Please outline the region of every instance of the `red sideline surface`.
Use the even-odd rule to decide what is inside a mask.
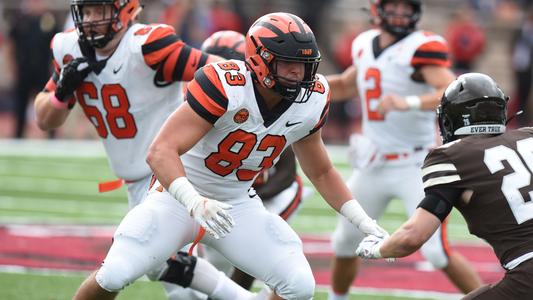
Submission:
[[[103,259],[111,243],[113,228],[107,227],[13,225],[0,226],[0,265],[15,265],[23,267],[68,270],[93,270],[97,268]],[[429,264],[424,262],[419,252],[408,257],[400,259],[393,263],[388,263],[383,260],[365,261],[354,286],[373,288],[406,289],[445,292],[459,292],[448,280],[442,272],[432,269]],[[460,252],[469,260],[485,282],[495,282],[503,277],[503,270],[500,266],[491,248],[485,245],[452,245],[453,249]],[[332,253],[328,237],[318,236],[302,236],[306,255],[310,262],[318,285],[329,285],[330,275],[329,267]]]

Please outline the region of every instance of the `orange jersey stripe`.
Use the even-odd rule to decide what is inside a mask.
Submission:
[[[426,65],[433,65],[445,67],[449,67],[452,63],[448,60],[429,58],[420,58],[414,57],[411,62],[411,66],[418,67]]]
[[[172,52],[183,47],[184,43],[178,40],[156,51],[151,52],[144,55],[144,59],[147,64],[152,67],[157,67],[157,65],[163,61]]]
[[[448,53],[449,51],[447,44],[444,43],[439,41],[433,41],[425,43],[418,47],[416,51],[435,52],[439,52]]]
[[[145,44],[149,44],[153,42],[161,39],[167,36],[174,35],[175,35],[175,32],[173,28],[169,26],[165,26],[163,27],[158,27],[153,30],[148,37],[145,43]]]
[[[321,114],[321,116],[319,122],[315,126],[312,131],[314,132],[321,128],[325,123],[326,122],[329,111],[330,106],[329,97],[329,90],[328,92],[328,99],[326,104]]]
[[[204,92],[201,87],[195,79],[188,84],[187,90],[202,107],[214,116],[218,118],[224,114],[226,110],[225,108],[221,106],[213,99]]]
[[[202,65],[200,65],[202,60],[202,58],[201,60],[203,54],[200,50],[192,48],[191,48],[189,56],[186,65],[184,66],[183,73],[181,79],[181,80],[188,81],[192,80],[196,71],[196,70],[205,65],[205,59]]]
[[[167,82],[171,82],[172,80],[174,70],[179,57],[181,52],[181,48],[180,48],[175,51],[173,51],[165,62],[163,66],[163,79]]]
[[[449,59],[449,50],[447,44],[439,41],[433,41],[420,45],[415,52],[411,61],[411,65],[415,67],[419,67],[425,65],[435,65],[439,66],[448,67],[452,64]]]

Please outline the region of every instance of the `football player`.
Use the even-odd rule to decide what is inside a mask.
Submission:
[[[293,152],[290,147],[284,150],[280,155],[279,161],[271,168],[263,170],[256,178],[252,186],[263,202],[266,209],[271,212],[279,215],[285,220],[294,217],[302,201],[303,183],[297,172],[296,160]],[[235,59],[244,61],[245,51],[245,36],[240,33],[228,30],[216,32],[203,43],[201,49],[207,53],[220,56],[226,59]],[[238,284],[247,289],[251,288],[255,279],[241,270],[232,268],[230,264],[215,251],[211,251],[207,246],[204,250],[207,259],[221,270],[228,269],[229,272],[233,269],[231,278]]]
[[[259,197],[250,188],[255,178],[261,171],[274,165],[282,151],[291,144],[304,172],[329,204],[365,233],[384,237],[387,233],[371,219],[352,196],[330,161],[320,135],[329,107],[329,87],[323,76],[315,74],[321,57],[312,30],[299,17],[286,13],[274,13],[263,16],[252,25],[247,35],[245,62],[233,60],[209,64],[196,72],[194,78],[187,86],[186,101],[168,118],[150,148],[147,159],[157,178],[144,201],[129,212],[119,225],[112,245],[102,266],[78,290],[76,299],[112,299],[120,289],[131,283],[156,265],[160,264],[177,249],[190,242],[202,227],[208,232],[201,242],[218,251],[236,267],[265,282],[279,296],[286,299],[311,299],[314,294],[314,278],[310,267],[303,253],[301,240],[285,221],[265,209]]]
[[[505,131],[507,120],[506,116],[508,99],[490,76],[478,73],[468,73],[458,77],[446,90],[437,111],[443,145],[431,151],[426,158],[422,170],[425,196],[410,219],[399,228],[391,237],[384,240],[372,237],[364,238],[357,250],[357,254],[365,258],[400,257],[409,255],[422,246],[439,227],[454,207],[462,214],[468,225],[469,232],[487,241],[493,249],[506,273],[502,280],[492,285],[487,285],[468,294],[462,299],[531,299],[533,295],[533,284],[530,279],[533,275],[533,241],[530,236],[533,231],[533,206],[530,199],[533,186],[531,180],[533,169],[533,131],[531,127]]]
[[[380,218],[392,198],[401,199],[408,216],[412,215],[423,196],[423,188],[420,172],[420,166],[429,149],[435,147],[436,133],[434,111],[444,90],[455,77],[449,68],[448,49],[445,40],[440,36],[430,32],[416,29],[416,25],[422,14],[421,0],[377,0],[371,2],[371,21],[379,27],[362,33],[354,39],[352,46],[353,65],[340,74],[326,77],[332,90],[331,101],[350,99],[358,93],[361,99],[363,115],[362,135],[354,135],[350,144],[353,165],[357,167],[348,181],[348,185],[372,218]],[[335,255],[332,265],[332,289],[329,300],[347,299],[347,293],[357,273],[359,262],[352,249],[363,237],[345,218],[339,218],[332,240]],[[445,229],[439,228],[435,234],[422,248],[422,254],[436,269],[441,269],[462,292],[466,293],[482,285],[480,278],[463,256],[449,249]]]
[[[205,64],[218,59],[186,45],[176,36],[172,27],[161,24],[144,25],[134,23],[134,19],[141,10],[140,0],[71,0],[71,9],[76,30],[60,33],[55,36],[51,44],[54,60],[55,72],[41,93],[37,95],[35,103],[37,122],[44,131],[62,126],[75,103],[79,103],[87,117],[93,124],[104,145],[113,172],[127,183],[129,208],[133,207],[142,201],[147,192],[152,172],[145,161],[148,147],[166,118],[182,101],[180,81],[192,79],[194,72]],[[234,299],[234,295],[252,295],[219,272],[205,260],[178,255],[176,259],[149,271],[153,278],[195,288],[219,298]]]

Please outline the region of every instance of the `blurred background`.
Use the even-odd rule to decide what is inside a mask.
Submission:
[[[511,96],[511,111],[522,109],[525,113],[512,122],[512,127],[530,125],[532,100],[531,85],[532,78],[533,8],[530,0],[425,0],[422,18],[419,27],[445,36],[449,43],[456,72],[477,71],[487,73],[498,81],[506,93]],[[50,63],[49,41],[55,33],[72,27],[68,0],[1,0],[0,5],[0,101],[0,138],[35,138],[94,139],[96,135],[86,118],[78,110],[69,118],[67,125],[52,133],[41,132],[35,125],[32,101],[35,94],[42,88],[49,77]],[[324,57],[319,71],[324,74],[339,73],[351,64],[350,48],[353,38],[369,27],[368,12],[363,10],[370,3],[366,0],[154,0],[144,1],[145,9],[140,16],[141,22],[154,23],[166,23],[174,26],[176,30],[187,43],[199,47],[204,39],[215,31],[227,29],[244,32],[256,18],[268,12],[285,11],[294,13],[302,17],[314,31]],[[328,122],[324,130],[325,141],[334,144],[346,144],[351,131],[357,130],[360,114],[357,99],[353,101],[332,105]]]

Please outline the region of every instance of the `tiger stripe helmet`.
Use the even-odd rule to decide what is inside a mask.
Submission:
[[[71,0],[70,3],[71,11],[74,23],[81,42],[86,43],[95,48],[102,48],[106,46],[108,42],[112,40],[116,33],[122,29],[131,25],[132,22],[140,11],[143,9],[139,0]],[[83,22],[83,5],[101,5],[105,8],[109,7],[112,11],[109,18],[98,21],[88,22]],[[109,25],[106,34],[98,36],[94,33],[87,34],[84,29],[99,25]]]
[[[205,40],[201,47],[201,50],[209,54],[216,55],[228,59],[244,60],[245,46],[245,36],[239,32],[228,30],[223,31],[218,31],[214,33],[209,37]]]
[[[278,12],[268,14],[258,19],[250,28],[246,36],[245,47],[245,61],[254,78],[261,86],[273,89],[284,98],[294,102],[306,102],[311,94],[316,81],[316,73],[321,57],[315,37],[311,29],[301,18],[289,13]],[[283,78],[276,73],[277,61],[304,63],[305,71],[303,80],[299,81]],[[305,94],[297,101],[296,100],[303,88]],[[278,79],[291,83],[282,84]]]

